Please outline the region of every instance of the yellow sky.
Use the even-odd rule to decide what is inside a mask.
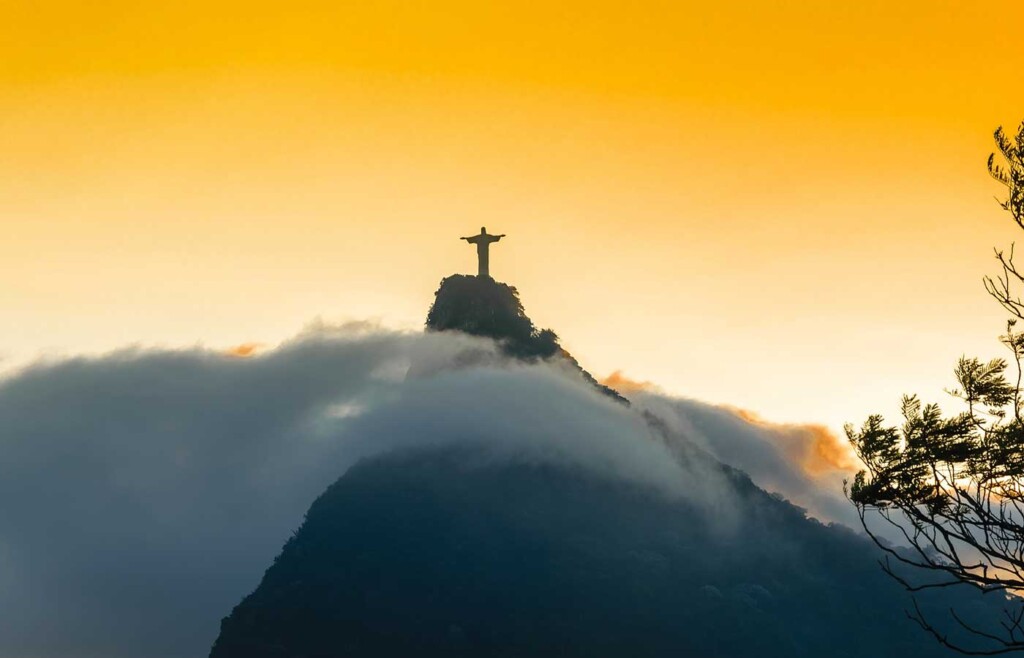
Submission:
[[[0,275],[0,350],[14,363],[46,354],[104,350],[128,343],[220,346],[281,340],[318,315],[329,321],[373,317],[393,326],[419,326],[442,275],[474,270],[474,252],[456,238],[486,227],[509,235],[492,252],[492,274],[519,287],[528,311],[598,375],[618,369],[681,394],[753,409],[769,419],[839,424],[877,410],[892,411],[902,391],[938,398],[960,353],[993,354],[1003,317],[981,289],[980,276],[992,271],[991,248],[1019,237],[991,198],[1000,192],[983,171],[994,127],[1024,120],[1024,51],[1015,37],[1024,9],[1011,2],[565,2],[179,3],[141,8],[137,2],[0,2]]]

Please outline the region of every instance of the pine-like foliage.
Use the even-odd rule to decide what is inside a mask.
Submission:
[[[1006,603],[995,634],[965,623],[958,610],[950,609],[943,624],[924,615],[916,604],[909,616],[946,646],[978,656],[1024,651],[1024,499],[1024,335],[1014,329],[1019,319],[1024,319],[1024,303],[1016,289],[1024,282],[1024,275],[1014,262],[1013,247],[1007,252],[995,250],[1003,272],[984,279],[986,289],[1012,316],[1001,339],[1013,360],[960,358],[954,372],[959,387],[949,392],[963,404],[960,411],[945,417],[936,404],[923,405],[917,396],[905,396],[902,403],[903,426],[887,427],[880,415],[873,415],[859,428],[847,426],[847,436],[865,466],[849,486],[848,493],[869,533],[885,528],[913,548],[911,552],[900,552],[876,536],[877,543],[887,554],[883,568],[913,593],[960,585],[973,586]],[[997,151],[989,157],[987,170],[1009,193],[1000,203],[1020,228],[1024,228],[1024,123],[1012,139],[1000,127],[994,134]],[[947,636],[950,628],[965,630],[975,637],[967,644],[956,643]]]

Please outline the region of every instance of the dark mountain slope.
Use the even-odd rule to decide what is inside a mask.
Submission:
[[[743,502],[737,525],[725,528],[685,503],[670,501],[658,494],[564,468],[489,464],[471,451],[410,452],[361,463],[333,485],[312,506],[304,524],[266,574],[261,585],[226,618],[211,657],[220,658],[371,656],[900,656],[937,656],[946,654],[903,617],[904,592],[878,570],[872,545],[850,531],[807,520],[799,509],[766,495],[741,476],[731,476]],[[942,600],[930,599],[932,614],[941,614]]]

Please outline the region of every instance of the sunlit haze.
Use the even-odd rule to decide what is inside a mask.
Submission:
[[[748,409],[769,421],[819,423],[834,429],[878,410],[891,415],[904,391],[943,402],[957,356],[997,356],[1004,315],[984,291],[980,277],[996,271],[991,248],[1008,246],[1019,235],[994,198],[1003,192],[984,171],[994,128],[1024,120],[1024,52],[1013,29],[1024,17],[1017,3],[750,1],[746,2],[548,3],[450,2],[296,3],[8,3],[0,28],[0,273],[2,367],[56,355],[100,352],[127,346],[271,347],[313,321],[375,320],[389,327],[419,329],[442,276],[476,269],[473,249],[457,239],[486,228],[508,236],[491,249],[491,274],[517,287],[533,321],[558,332],[563,344],[593,373],[649,381],[674,394]]]

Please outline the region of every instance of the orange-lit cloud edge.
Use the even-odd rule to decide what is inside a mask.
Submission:
[[[849,443],[824,425],[811,423],[780,423],[767,420],[755,412],[730,405],[716,405],[720,408],[726,409],[750,424],[770,430],[768,434],[791,462],[799,466],[808,476],[815,478],[839,472],[845,474],[857,471],[860,467],[860,463]],[[608,386],[625,395],[640,392],[664,394],[663,390],[652,382],[632,380],[619,369],[599,380],[601,384]]]

